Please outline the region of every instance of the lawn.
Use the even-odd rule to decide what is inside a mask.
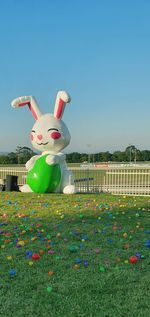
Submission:
[[[0,316],[7,317],[83,317],[150,317],[150,275],[149,271],[150,257],[150,198],[144,197],[113,196],[106,194],[78,194],[71,196],[60,194],[29,194],[0,192],[0,199]],[[136,264],[130,263],[130,257],[136,255]]]

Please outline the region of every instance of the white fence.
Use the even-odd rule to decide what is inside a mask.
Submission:
[[[135,167],[131,169],[127,168],[126,169],[120,168],[115,168],[107,170],[104,180],[103,189],[103,191],[107,191],[113,194],[120,194],[125,195],[123,194],[132,195],[150,195],[150,166],[149,169],[146,165],[146,167],[138,168]]]
[[[69,169],[73,171],[76,187],[78,192],[108,192],[113,194],[126,195],[150,195],[150,166],[146,165],[138,166],[122,166],[122,165],[103,167],[89,167],[84,168],[80,167],[72,167]],[[18,175],[18,184],[22,185],[26,182],[26,178],[27,174],[25,167],[14,167],[0,166],[0,184],[5,184],[6,175]]]
[[[0,184],[5,184],[6,176],[7,175],[14,175],[18,176],[18,184],[21,185],[25,184],[26,182],[27,171],[26,171],[25,167],[15,166],[16,167],[4,165],[2,166],[0,166]]]

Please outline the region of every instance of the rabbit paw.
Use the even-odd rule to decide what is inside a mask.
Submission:
[[[27,192],[25,193],[29,192],[32,192],[32,190],[28,184],[26,184],[24,185],[19,188],[21,192]]]
[[[49,165],[55,164],[59,163],[59,157],[55,155],[48,155],[46,158],[46,163]]]
[[[64,187],[63,192],[65,194],[75,194],[76,193],[75,186],[73,185],[66,185],[68,186]]]

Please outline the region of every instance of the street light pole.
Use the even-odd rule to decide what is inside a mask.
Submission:
[[[88,164],[90,164],[90,154],[88,150]],[[90,149],[91,144],[87,144],[87,145]]]
[[[135,156],[134,161],[136,165],[136,148],[135,150]]]
[[[88,193],[90,188],[89,187],[89,183],[90,169],[89,171],[90,165],[90,154],[88,150],[88,162],[87,175],[87,191]],[[92,146],[90,145],[92,144],[87,144],[88,147]]]
[[[131,163],[131,147],[130,149],[130,165]]]

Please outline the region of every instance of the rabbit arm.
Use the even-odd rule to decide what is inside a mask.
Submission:
[[[63,160],[64,162],[64,155],[51,155],[51,154],[47,156],[46,159],[46,163],[49,165],[54,164],[58,164],[62,162]]]
[[[30,170],[33,166],[35,162],[40,156],[41,155],[37,155],[33,156],[30,160],[27,161],[26,165],[25,165],[27,170]]]

